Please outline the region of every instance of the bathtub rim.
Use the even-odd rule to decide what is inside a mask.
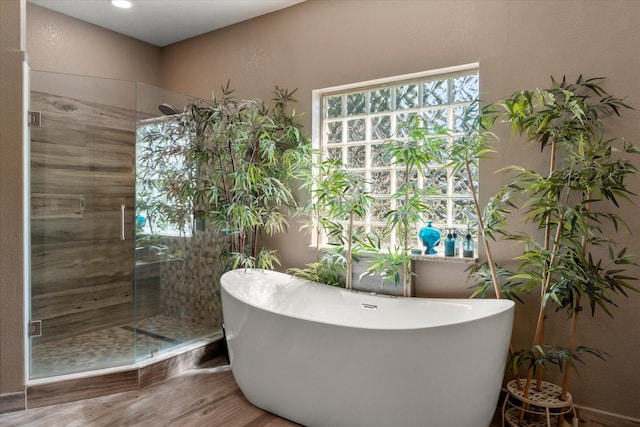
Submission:
[[[393,296],[347,289],[328,285],[297,277],[286,273],[270,270],[242,268],[225,272],[220,279],[221,298],[226,293],[231,297],[253,308],[289,318],[309,322],[344,328],[363,329],[374,331],[407,331],[425,329],[442,328],[455,325],[462,325],[501,315],[515,309],[515,302],[507,299],[491,299],[416,297]],[[286,276],[319,289],[329,289],[333,292],[344,293],[348,295],[358,295],[365,298],[388,300],[402,301],[412,304],[424,305],[433,303],[439,305],[462,305],[473,309],[473,305],[491,305],[497,307],[481,314],[470,317],[457,316],[455,321],[431,325],[426,324],[411,326],[405,324],[395,327],[371,327],[359,325],[352,325],[326,318],[321,319],[312,317],[292,314],[262,306],[235,294],[225,286],[224,279],[229,273],[245,275],[249,273],[259,272],[260,274]]]

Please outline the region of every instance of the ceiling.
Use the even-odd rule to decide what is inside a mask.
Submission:
[[[111,5],[109,0],[27,0],[35,4],[146,42],[161,47],[265,14],[291,6],[305,0],[132,0],[133,6],[128,9],[119,9]]]

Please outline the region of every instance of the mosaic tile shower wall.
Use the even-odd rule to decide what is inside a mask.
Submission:
[[[162,263],[160,270],[160,310],[163,315],[183,320],[210,325],[219,329],[222,323],[222,311],[218,294],[220,289],[220,279],[223,269],[219,261],[223,246],[227,242],[219,234],[212,231],[195,231],[192,237],[187,238],[175,237],[168,238],[168,245],[172,253],[179,251],[183,254],[182,259]]]

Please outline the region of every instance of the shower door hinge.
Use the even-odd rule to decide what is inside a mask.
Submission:
[[[40,320],[36,320],[34,321],[30,321],[28,324],[28,336],[31,337],[38,337],[42,336],[42,321]]]
[[[29,127],[40,127],[41,125],[41,112],[37,112],[29,111],[28,116],[28,123]]]

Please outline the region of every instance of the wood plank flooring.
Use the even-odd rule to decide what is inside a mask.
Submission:
[[[247,401],[236,384],[224,357],[217,357],[195,368],[173,377],[136,390],[110,395],[0,415],[0,427],[95,427],[130,426],[147,427],[172,426],[291,427],[295,427],[299,425],[257,408]],[[637,423],[620,420],[604,419],[600,414],[580,414],[580,426],[599,427],[609,427],[638,426]],[[490,427],[500,427],[498,410]],[[423,427],[440,427],[426,425]]]
[[[42,427],[75,426],[90,427],[99,426],[225,426],[270,427],[292,427],[296,424],[264,411],[252,405],[244,398],[223,358],[219,357],[197,368],[155,384],[144,388],[112,395],[0,415],[0,425],[4,427],[17,426]]]

